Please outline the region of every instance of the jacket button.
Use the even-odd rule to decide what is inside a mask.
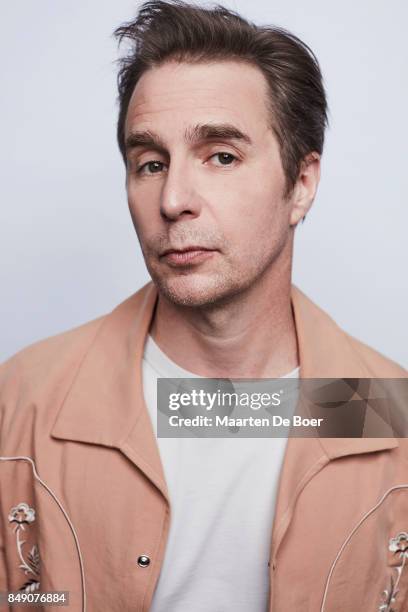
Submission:
[[[142,556],[139,556],[137,561],[139,566],[145,568],[143,567],[147,567],[150,563],[150,559],[149,557],[145,555],[140,555]]]

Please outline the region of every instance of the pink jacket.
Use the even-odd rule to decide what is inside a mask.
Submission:
[[[0,591],[15,591],[22,587],[33,591],[69,591],[69,610],[95,612],[148,612],[162,563],[172,513],[157,445],[143,397],[141,365],[144,344],[157,296],[157,289],[151,281],[107,315],[23,349],[0,367]],[[289,438],[282,471],[270,550],[270,612],[349,612],[408,611],[408,494],[408,444],[406,438]],[[292,300],[299,345],[301,377],[373,377],[392,378],[407,377],[407,371],[345,333],[296,287],[292,288]]]

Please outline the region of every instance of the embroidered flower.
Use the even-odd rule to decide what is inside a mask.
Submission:
[[[27,503],[21,502],[17,506],[12,508],[8,518],[9,522],[14,522],[20,525],[27,524],[31,523],[35,521],[35,510],[29,507]]]
[[[401,564],[392,568],[395,575],[390,577],[390,584],[388,588],[382,592],[382,601],[378,609],[379,612],[396,612],[396,608],[394,607],[399,591],[398,587],[402,573],[405,568],[408,557],[408,532],[400,532],[394,537],[390,539],[388,547],[389,551],[395,554],[399,552],[399,557],[402,559]]]
[[[10,510],[8,517],[9,523],[15,523],[14,531],[16,535],[16,545],[18,557],[21,562],[19,566],[26,576],[32,576],[20,587],[19,591],[32,592],[40,589],[39,575],[40,577],[40,557],[37,544],[33,544],[25,559],[25,554],[23,551],[23,547],[27,540],[20,539],[20,531],[25,531],[25,525],[28,526],[35,521],[35,510],[26,503],[22,502]]]
[[[395,537],[390,539],[389,544],[389,551],[395,553],[400,551],[400,556],[408,555],[408,532],[400,532]]]

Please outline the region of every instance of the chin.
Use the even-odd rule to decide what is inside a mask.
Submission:
[[[214,277],[210,278],[206,277],[199,278],[195,275],[184,275],[171,278],[152,278],[161,294],[173,303],[181,306],[200,307],[211,306],[224,301],[237,292],[223,279]]]

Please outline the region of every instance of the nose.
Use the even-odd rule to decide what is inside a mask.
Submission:
[[[201,209],[201,199],[196,189],[193,170],[189,165],[187,160],[174,160],[174,157],[170,163],[162,189],[160,207],[160,213],[162,217],[168,220],[175,220],[183,215],[188,215],[194,217],[199,216]]]

